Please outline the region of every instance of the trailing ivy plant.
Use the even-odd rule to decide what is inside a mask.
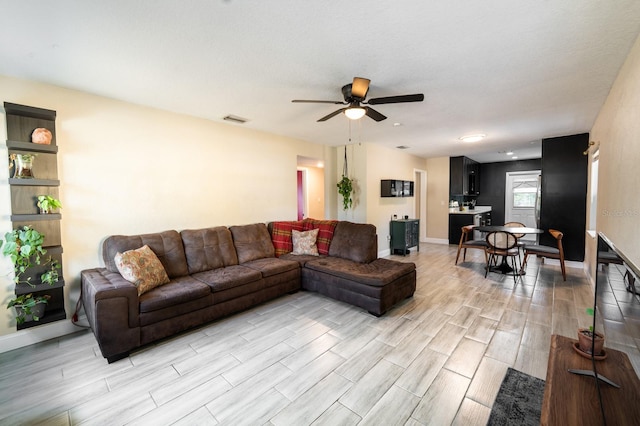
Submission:
[[[343,208],[345,211],[352,207],[353,203],[353,199],[352,194],[354,193],[353,182],[348,176],[348,168],[346,146],[345,144],[344,153],[344,161],[342,177],[340,181],[337,185],[338,190],[339,194],[343,197]]]
[[[25,283],[35,288],[35,284],[31,283],[31,276],[23,280],[23,276],[29,268],[39,265],[48,266],[48,270],[41,275],[41,282],[51,285],[58,281],[58,270],[60,266],[58,262],[50,257],[46,260],[41,258],[47,253],[43,246],[45,236],[30,226],[25,225],[5,234],[4,239],[0,241],[0,248],[2,248],[2,254],[10,258],[14,266],[14,281],[16,284]]]
[[[25,321],[27,316],[31,316],[33,321],[38,321],[41,319],[36,314],[35,307],[39,304],[47,304],[51,296],[47,295],[33,297],[33,294],[23,294],[11,300],[7,305],[7,309],[14,307],[16,311],[16,324],[23,324]]]
[[[346,210],[352,207],[353,203],[352,192],[353,194],[353,184],[352,180],[347,177],[348,176],[343,175],[341,181],[337,185],[339,194],[343,197],[343,209]]]

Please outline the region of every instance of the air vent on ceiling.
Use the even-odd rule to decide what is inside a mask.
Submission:
[[[243,124],[250,120],[238,116],[232,115],[228,115],[224,117],[223,116],[223,120],[241,124]]]

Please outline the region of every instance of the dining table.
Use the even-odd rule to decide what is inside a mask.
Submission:
[[[536,228],[526,227],[515,227],[499,225],[476,226],[474,229],[483,232],[506,232],[514,234],[543,234],[544,230]]]
[[[513,234],[543,234],[545,231],[541,229],[529,227],[516,227],[500,225],[484,225],[473,228],[483,233],[500,232],[505,232]],[[504,274],[508,274],[514,272],[512,267],[508,265],[507,261],[505,256],[503,256],[501,264],[494,269]],[[521,275],[525,272],[523,271],[519,271],[518,274]]]

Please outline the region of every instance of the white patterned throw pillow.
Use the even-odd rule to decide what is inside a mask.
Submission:
[[[292,235],[293,249],[292,254],[301,255],[310,255],[317,256],[319,255],[317,246],[316,242],[319,230],[320,229],[315,229],[307,231],[302,231],[292,230]]]

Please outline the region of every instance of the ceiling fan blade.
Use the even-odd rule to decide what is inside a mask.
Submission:
[[[370,99],[367,103],[371,105],[387,104],[396,103],[416,102],[420,102],[424,100],[424,94],[412,94],[410,95],[402,95],[396,96],[382,97]]]
[[[343,112],[346,108],[342,108],[335,111],[330,114],[319,119],[317,122],[322,122],[327,120]]]
[[[317,100],[293,100],[290,102],[295,103],[316,103],[335,104],[346,104],[345,102],[341,101],[337,101]]]
[[[366,115],[378,122],[385,120],[387,117],[372,108],[368,107],[364,107],[366,111]]]
[[[365,78],[355,77],[353,81],[351,89],[351,93],[352,97],[357,98],[362,100],[365,98],[368,91],[370,80]]]

